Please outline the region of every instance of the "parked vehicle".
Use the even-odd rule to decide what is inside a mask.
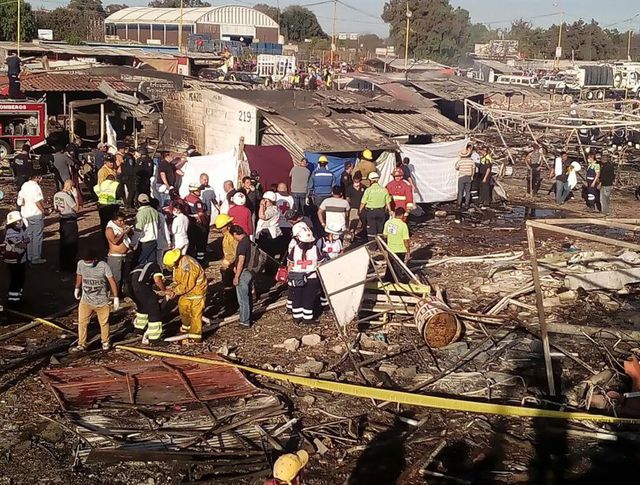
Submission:
[[[46,143],[47,108],[45,103],[33,101],[15,100],[0,100],[0,160],[4,160],[13,153],[20,150],[23,145],[27,142],[32,148],[36,148]]]
[[[536,78],[531,76],[505,75],[501,75],[497,77],[496,82],[497,84],[512,85],[517,85],[533,87],[537,86],[538,82]]]

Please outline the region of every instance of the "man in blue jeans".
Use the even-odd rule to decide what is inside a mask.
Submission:
[[[239,306],[239,323],[248,328],[252,326],[252,285],[254,276],[249,269],[251,262],[251,241],[243,229],[238,225],[232,225],[230,229],[230,233],[238,242],[236,253],[236,259],[233,283],[236,288],[236,293]]]

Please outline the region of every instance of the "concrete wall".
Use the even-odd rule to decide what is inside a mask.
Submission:
[[[167,128],[163,143],[174,149],[181,149],[192,143],[204,154],[220,153],[237,147],[241,136],[244,136],[246,144],[257,144],[258,138],[257,110],[254,106],[224,95],[218,92],[207,90],[189,90],[171,94],[164,102],[164,124]]]

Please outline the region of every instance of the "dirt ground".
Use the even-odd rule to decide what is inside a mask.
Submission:
[[[637,427],[580,424],[570,421],[492,416],[395,405],[379,409],[370,401],[247,376],[251,381],[287,402],[289,417],[299,418],[286,448],[306,447],[312,455],[304,477],[307,484],[530,483],[595,483],[607,479],[633,479],[638,456]],[[396,319],[391,325],[348,328],[347,340],[361,340],[352,360],[346,355],[344,344],[329,313],[311,327],[297,326],[281,307],[263,314],[250,330],[232,323],[208,332],[202,347],[182,349],[175,343],[161,350],[180,353],[219,352],[247,366],[289,373],[312,358],[324,363],[323,370],[335,373],[327,379],[364,384],[353,365],[358,363],[369,385],[401,390],[452,369],[446,378],[437,380],[423,392],[513,404],[529,403],[543,408],[548,400],[544,362],[537,333],[510,324],[505,336],[499,327],[468,322],[461,341],[443,349],[427,348],[410,319]],[[93,484],[262,483],[263,477],[212,476],[205,473],[206,466],[180,463],[158,463],[82,464],[75,460],[79,442],[70,419],[38,375],[41,369],[69,366],[87,366],[136,360],[136,356],[123,352],[94,350],[78,358],[69,356],[63,349],[38,358],[35,351],[72,342],[50,328],[39,327],[0,343],[0,484],[54,483],[69,484]],[[491,283],[516,289],[530,277],[524,220],[531,218],[597,217],[578,197],[558,209],[545,184],[536,199],[526,197],[522,171],[516,170],[513,177],[503,179],[510,201],[487,209],[459,214],[451,203],[427,208],[426,217],[411,221],[413,260],[436,260],[446,257],[524,251],[522,259],[505,264],[490,278],[491,264],[449,264],[415,269],[433,285],[443,289],[452,308],[481,313],[500,300],[501,291],[490,291]],[[73,280],[57,271],[58,236],[56,216],[46,218],[44,254],[48,264],[28,268],[24,313],[45,318],[73,305]],[[579,299],[552,311],[551,321],[634,329],[639,324],[637,294],[632,290],[627,294],[610,296],[620,307],[613,312],[591,294],[581,294]],[[628,384],[621,372],[621,363],[637,344],[607,340],[593,342],[577,336],[553,335],[552,341],[597,371],[613,366],[622,391]],[[560,355],[553,359],[563,396],[593,373],[573,359]],[[538,237],[539,256],[565,252],[571,246],[590,251],[606,248],[597,244],[542,232]],[[95,206],[87,203],[80,219],[81,248],[100,243]],[[639,203],[630,191],[613,191],[612,217],[635,219]],[[114,341],[129,339],[133,309],[129,303],[113,317]],[[320,344],[290,352],[273,346],[314,332],[323,338]],[[3,220],[16,193],[6,179],[0,185],[5,194],[0,211]],[[208,304],[208,316],[217,321],[221,304],[214,282]],[[5,314],[0,337],[30,319]],[[536,321],[535,311],[509,308],[513,320]],[[73,332],[75,316],[73,310],[52,320]],[[598,233],[637,242],[637,236],[606,228]],[[220,274],[213,250],[208,275],[216,284]],[[266,278],[259,285],[277,299],[278,289]],[[330,425],[324,436],[305,431],[322,424]],[[6,268],[1,269],[0,294],[6,294]],[[52,181],[44,181],[48,203],[53,195]],[[482,346],[484,350],[467,362],[465,354]],[[327,449],[321,454],[312,438],[318,437]],[[532,293],[521,300],[525,305],[536,305]],[[598,437],[593,430],[621,432]],[[435,209],[447,211],[447,217],[434,217]],[[381,371],[395,365],[406,372]],[[269,461],[278,454],[267,451]]]

